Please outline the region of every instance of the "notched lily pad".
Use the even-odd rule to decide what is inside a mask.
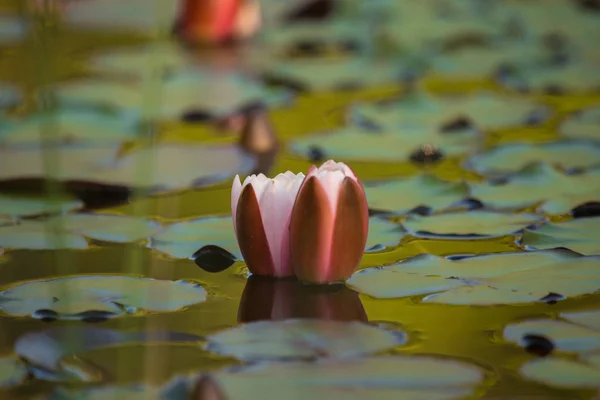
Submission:
[[[512,214],[481,210],[473,210],[473,211],[422,216],[414,215],[403,221],[402,224],[407,231],[415,236],[442,236],[446,238],[467,239],[503,236],[515,233],[531,225],[543,221],[540,217],[534,214]]]
[[[559,247],[565,247],[577,252],[587,255],[600,254],[600,217],[595,217],[591,218],[586,218],[576,219],[560,223],[548,223],[532,230],[528,229],[524,231],[522,242],[525,246],[535,249],[545,249]]]
[[[571,115],[560,127],[560,131],[563,136],[574,139],[600,140],[600,107],[594,107]]]
[[[549,214],[562,214],[567,213],[577,206],[590,201],[598,200],[600,191],[600,169],[595,169],[579,174],[568,175],[558,171],[546,164],[538,164],[527,167],[513,175],[508,176],[506,181],[499,184],[487,183],[471,183],[471,195],[480,200],[489,207],[501,209],[517,209],[540,204],[540,210]]]
[[[405,333],[386,330],[358,322],[348,322],[306,319],[290,319],[282,321],[260,321],[238,326],[215,334],[208,337],[207,349],[214,352],[235,357],[241,360],[263,360],[333,358],[350,358],[394,348],[406,343]]]
[[[346,282],[349,286],[360,292],[376,298],[395,298],[428,295],[421,300],[425,303],[437,303],[461,305],[485,305],[526,303],[539,301],[550,293],[559,293],[566,298],[598,291],[600,280],[600,257],[586,257],[568,250],[555,249],[535,252],[521,252],[492,254],[461,258],[453,260],[426,254],[419,255],[390,266],[365,269],[357,272]]]
[[[0,389],[11,387],[19,384],[28,376],[28,371],[24,363],[14,357],[0,357]]]
[[[382,183],[367,183],[365,186],[368,202],[371,209],[401,213],[407,213],[416,208],[422,206],[430,207],[432,211],[438,211],[447,208],[468,196],[469,190],[468,185],[463,182],[448,182],[431,175],[416,175],[418,176],[400,180],[392,180]]]
[[[476,392],[484,379],[484,372],[476,366],[452,359],[421,356],[407,357],[389,356],[342,360],[321,360],[311,363],[302,362],[290,363],[265,363],[249,366],[235,370],[219,372],[213,376],[229,400],[239,400],[247,398],[249,392],[254,397],[266,400],[274,400],[284,398],[291,393],[303,398],[334,398],[344,400],[355,400],[367,398],[375,400],[394,399],[422,399],[439,400],[463,398]]]
[[[168,226],[158,234],[152,237],[151,247],[174,258],[186,258],[191,259],[195,252],[206,245],[213,245],[221,247],[234,255],[237,259],[241,260],[242,256],[239,250],[236,239],[231,216],[222,217],[206,218],[184,221],[172,224]]]
[[[205,301],[207,296],[206,290],[200,285],[185,281],[172,281],[124,276],[98,275],[100,276],[78,276],[21,283],[0,292],[0,310],[7,314],[15,316],[33,316],[39,310],[50,310],[56,313],[57,319],[73,319],[78,320],[84,318],[89,311],[106,312],[106,316],[114,317],[145,312],[172,312]]]
[[[566,170],[591,168],[600,165],[600,147],[592,142],[555,142],[544,144],[509,144],[495,148],[488,152],[471,157],[467,162],[469,167],[482,174],[499,174],[516,172],[534,163],[546,163]]]

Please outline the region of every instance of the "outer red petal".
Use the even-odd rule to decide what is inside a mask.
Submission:
[[[333,229],[333,222],[334,216],[324,189],[316,176],[311,176],[304,181],[299,191],[292,211],[290,223],[290,243],[291,261],[297,277],[304,282],[313,283],[328,283],[326,278],[328,269]]]
[[[238,202],[236,214],[236,235],[240,249],[250,271],[254,274],[258,275],[273,276],[275,271],[270,250],[264,229],[258,201],[254,190],[252,184],[247,184],[243,189],[240,195]]]
[[[363,256],[368,234],[368,207],[365,193],[360,183],[346,176],[343,181],[340,190],[334,225],[330,264],[328,278],[329,282],[346,281],[357,269]]]

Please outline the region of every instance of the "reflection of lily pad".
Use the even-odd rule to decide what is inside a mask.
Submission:
[[[91,0],[82,2],[72,2],[67,5],[64,17],[67,22],[80,28],[91,29],[121,30],[148,33],[161,33],[165,34],[171,31],[173,23],[176,19],[180,3],[169,0],[159,0],[149,6],[146,0],[129,0],[125,2],[118,0]]]
[[[20,100],[21,96],[19,91],[14,86],[4,83],[0,83],[0,110],[6,108],[16,105]]]
[[[393,332],[358,322],[347,322],[323,320],[299,319],[291,319],[282,321],[260,321],[238,326],[215,334],[208,337],[209,343],[207,349],[220,354],[230,355],[242,360],[287,359],[291,358],[300,359],[325,357],[348,358],[373,353],[402,345],[407,340],[401,332]]]
[[[369,229],[366,247],[366,252],[374,251],[390,246],[396,245],[404,235],[399,224],[393,223],[378,217],[371,217],[369,220]]]
[[[518,231],[530,225],[542,221],[539,216],[532,214],[511,214],[480,210],[474,210],[467,212],[440,214],[425,216],[414,215],[403,221],[402,225],[412,234],[416,236],[426,235],[424,236],[435,235],[455,237],[461,238],[461,236],[471,238],[474,236],[489,237],[507,235]]]
[[[420,175],[402,180],[389,181],[384,183],[365,186],[369,207],[373,209],[380,210],[392,211],[400,213],[405,213],[417,207],[422,206],[430,207],[432,210],[437,211],[446,208],[468,196],[468,186],[462,182],[447,182],[430,175]]]
[[[250,366],[241,369],[220,372],[213,375],[229,400],[248,399],[248,393],[252,393],[252,398],[267,400],[275,400],[289,397],[290,393],[299,398],[354,400],[365,399],[381,400],[388,399],[421,399],[436,400],[464,398],[474,393],[484,378],[483,371],[473,365],[453,360],[422,356],[416,357],[393,357],[389,356],[344,360],[321,360],[315,363],[267,363]]]
[[[235,235],[231,215],[226,217],[206,218],[179,222],[166,227],[162,232],[152,237],[152,247],[158,251],[165,253],[176,258],[189,258],[198,250],[206,245],[215,245],[225,249],[234,255],[239,259],[242,259],[237,243]]]
[[[561,126],[561,134],[566,137],[571,138],[579,139],[600,140],[600,107],[595,107],[575,114],[568,118]]]
[[[587,255],[600,254],[600,216],[593,218],[587,218],[577,219],[555,224],[551,223],[546,224],[534,230],[526,230],[523,234],[523,244],[534,249],[545,249],[557,247],[566,247],[574,251]]]
[[[421,126],[429,128],[432,132],[431,138],[422,139],[443,147],[439,140],[444,140],[446,136],[465,135],[473,139],[471,128],[486,129],[494,129],[525,124],[531,115],[543,109],[540,105],[527,99],[500,96],[495,94],[485,93],[479,93],[474,95],[438,97],[427,95],[409,95],[395,102],[378,105],[371,104],[361,105],[352,108],[351,116],[355,122],[362,122],[383,130],[397,130],[399,134],[409,136]],[[440,130],[460,117],[466,120],[465,126],[457,127],[444,135],[437,135],[433,137],[432,126]]]
[[[17,41],[23,37],[26,31],[26,27],[23,21],[13,16],[7,15],[0,15],[0,44],[6,44],[11,43]]]
[[[251,103],[278,104],[287,101],[289,97],[287,92],[279,89],[267,89],[258,82],[240,75],[207,71],[192,71],[166,76],[159,85],[149,85],[139,80],[125,80],[87,79],[66,83],[56,88],[59,101],[65,104],[75,106],[81,105],[98,106],[123,113],[127,116],[139,116],[162,119],[178,119],[188,113],[199,112],[218,117],[226,116]],[[157,97],[153,107],[147,104],[148,95]]]
[[[50,154],[60,158],[60,162],[55,169],[47,170],[43,161],[43,150],[39,148],[11,149],[0,149],[0,180],[23,179],[39,179],[49,175],[61,181],[76,181],[111,186],[121,186],[154,190],[158,192],[185,189],[191,186],[200,186],[215,183],[229,178],[237,173],[248,173],[253,167],[255,159],[236,146],[209,146],[170,144],[164,143],[151,147],[138,149],[127,155],[117,158],[117,148],[88,148],[77,146],[54,147],[46,149]]]
[[[557,293],[565,297],[569,297],[596,292],[600,283],[600,259],[593,257],[585,257],[573,252],[562,250],[547,250],[536,252],[519,252],[484,255],[452,260],[427,254],[420,255],[390,266],[362,270],[354,274],[347,283],[353,288],[361,292],[377,298],[395,298],[435,293],[424,298],[422,302],[464,305],[482,305],[527,303],[541,300],[550,293]]]
[[[485,153],[473,156],[469,161],[469,165],[475,170],[481,173],[503,173],[514,172],[534,163],[545,163],[557,166],[563,169],[579,169],[588,168],[600,165],[600,146],[587,142],[555,142],[544,144],[509,144],[495,148]]]
[[[64,110],[55,114],[34,116],[0,129],[0,145],[14,146],[28,144],[40,144],[44,135],[50,136],[46,140],[61,143],[98,143],[107,144],[114,143],[118,144],[122,141],[134,139],[137,134],[136,125],[117,117],[89,111],[82,111]]]
[[[584,203],[599,199],[600,187],[600,169],[592,170],[576,175],[567,175],[554,169],[546,164],[529,166],[510,177],[505,183],[497,184],[484,183],[480,184],[471,183],[471,195],[490,207],[505,209],[526,207],[541,203],[541,210],[551,214],[560,214],[568,212],[573,208]]]
[[[600,311],[585,311],[581,312],[563,313],[559,315],[565,321],[545,319],[528,320],[512,324],[506,327],[504,331],[504,336],[506,340],[525,346],[524,337],[528,335],[542,336],[551,340],[558,351],[577,353],[582,357],[577,360],[561,358],[557,356],[534,360],[526,363],[520,369],[521,374],[529,379],[554,386],[566,388],[600,388]]]
[[[102,276],[78,276],[39,281],[32,281],[19,284],[0,292],[0,309],[9,315],[18,316],[34,316],[38,314],[46,317],[48,312],[37,312],[41,310],[49,310],[55,318],[71,319],[82,319],[86,317],[86,312],[102,313],[104,317],[113,317],[128,314],[137,314],[141,312],[166,312],[175,311],[205,301],[207,293],[203,286],[185,281],[172,281],[124,276],[100,275]]]
[[[43,214],[51,214],[68,212],[82,207],[83,203],[78,200],[67,198],[61,198],[52,200],[42,197],[29,197],[5,195],[0,195],[0,215],[13,216],[33,216]]]
[[[27,377],[27,369],[23,363],[19,360],[15,358],[11,357],[0,357],[0,388],[4,388],[12,386],[18,384]]]

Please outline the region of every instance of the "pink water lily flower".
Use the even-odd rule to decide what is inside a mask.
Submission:
[[[241,252],[251,273],[258,275],[281,277],[288,277],[294,275],[290,260],[289,223],[293,205],[299,188],[304,178],[304,174],[300,173],[296,175],[288,171],[271,179],[262,174],[247,177],[242,184],[238,175],[234,180],[232,188],[231,206],[234,228]]]
[[[330,160],[317,169],[314,165],[308,172],[298,192],[290,220],[290,250],[293,268],[298,279],[305,282],[321,284],[345,281],[355,272],[362,258],[368,235],[368,207],[364,188],[354,173],[347,165]]]

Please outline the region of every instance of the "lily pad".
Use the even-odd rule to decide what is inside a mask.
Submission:
[[[17,17],[9,15],[0,15],[0,44],[8,44],[13,43],[21,39],[26,33],[27,28],[25,23]]]
[[[86,249],[88,244],[85,238],[78,234],[60,230],[46,223],[37,221],[24,221],[16,225],[4,225],[0,226],[0,246],[4,248],[19,249],[43,250],[52,249]]]
[[[600,76],[596,73],[597,69],[597,63],[589,62],[581,62],[583,63],[569,65],[560,67],[542,67],[522,68],[516,73],[505,77],[502,82],[510,87],[521,90],[528,90],[540,92],[555,92],[557,88],[559,95],[562,91],[579,92],[590,92],[592,88],[596,88],[600,86]]]
[[[369,205],[371,209],[390,211],[401,213],[407,213],[416,208],[422,206],[429,207],[434,211],[438,211],[448,207],[468,196],[469,189],[467,184],[463,182],[449,182],[441,180],[434,176],[424,174],[405,179],[385,182],[380,184],[366,184],[365,189]]]
[[[12,85],[5,83],[0,82],[0,110],[14,106],[18,104],[21,99],[21,95],[18,89]]]
[[[600,140],[600,107],[594,107],[575,114],[571,116],[561,125],[560,130],[562,135],[569,138],[577,139]]]
[[[56,93],[59,101],[63,104],[71,106],[97,106],[120,113],[127,118],[138,117],[166,120],[180,119],[186,114],[193,112],[202,112],[215,117],[224,117],[251,103],[263,103],[267,105],[280,104],[289,100],[290,96],[288,91],[280,89],[268,89],[256,81],[238,74],[225,73],[206,69],[187,71],[165,76],[159,84],[150,85],[142,80],[130,80],[86,79],[70,82],[56,87]],[[158,97],[154,107],[150,107],[147,100],[148,96]]]
[[[584,169],[600,165],[600,146],[590,142],[554,142],[545,144],[509,144],[495,148],[488,152],[471,157],[468,162],[469,166],[479,173],[486,174],[498,174],[516,172],[533,163],[545,163],[565,169]]]
[[[119,0],[91,0],[82,2],[73,2],[68,4],[63,15],[64,20],[68,23],[84,29],[103,30],[118,30],[151,34],[161,34],[165,35],[171,32],[173,22],[177,19],[179,4],[170,0],[159,0],[149,6],[145,0],[129,0],[125,3]]]
[[[0,389],[17,385],[23,381],[27,376],[28,372],[26,366],[19,360],[13,357],[0,357]]]
[[[206,218],[184,221],[172,224],[168,226],[162,231],[152,237],[151,247],[158,251],[169,255],[175,258],[191,258],[196,251],[206,245],[215,245],[225,249],[234,255],[241,261],[242,257],[236,239],[231,216],[226,217]]]
[[[540,204],[540,210],[550,214],[559,214],[566,213],[575,207],[584,203],[599,200],[600,186],[600,169],[589,170],[584,173],[569,175],[558,171],[546,164],[539,164],[527,167],[508,178],[506,182],[498,184],[489,183],[471,184],[471,195],[490,207],[502,209],[517,209]]]
[[[62,110],[53,114],[33,116],[8,125],[0,130],[0,145],[13,147],[27,145],[38,145],[50,143],[54,145],[78,143],[87,144],[114,144],[118,145],[123,141],[135,139],[139,129],[134,123],[115,116],[87,110]],[[42,140],[43,135],[53,135],[49,138]]]
[[[371,217],[369,220],[369,229],[365,252],[376,251],[391,246],[393,246],[399,243],[404,234],[400,225],[378,217]]]
[[[41,197],[29,197],[9,195],[0,195],[0,215],[15,217],[27,217],[45,214],[65,213],[82,207],[83,203],[79,200],[63,197],[53,200]]]
[[[537,249],[545,249],[557,247],[566,247],[574,251],[587,255],[600,254],[600,216],[593,218],[586,218],[576,219],[560,223],[547,223],[534,230],[528,229],[524,231],[523,236],[522,243],[530,248]]]
[[[219,146],[207,146],[160,143],[155,146],[140,148],[124,156],[118,156],[118,148],[69,146],[53,147],[45,149],[37,148],[0,149],[0,180],[29,179],[39,179],[49,176],[62,181],[74,181],[106,186],[128,187],[151,190],[155,192],[165,192],[210,184],[225,180],[238,173],[247,173],[251,171],[255,162],[254,158],[236,146],[225,145]],[[55,169],[47,170],[43,161],[44,150],[61,160]],[[150,171],[146,166],[153,166]]]
[[[461,305],[485,305],[526,303],[540,301],[550,293],[558,293],[565,297],[571,297],[596,292],[600,281],[600,257],[585,257],[571,251],[557,249],[533,252],[522,252],[482,255],[453,260],[426,254],[413,257],[397,264],[384,267],[364,269],[354,274],[346,283],[352,288],[373,297],[380,298],[395,298],[431,294],[421,299],[425,303],[437,303]]]
[[[401,332],[391,331],[358,322],[346,322],[325,320],[301,319],[290,319],[282,321],[259,321],[234,327],[215,334],[208,337],[207,350],[245,360],[309,359],[325,357],[340,358],[350,358],[373,353],[398,347],[406,342],[406,336]]]
[[[554,357],[532,361],[523,365],[520,370],[521,374],[526,378],[542,383],[561,388],[582,389],[600,389],[600,355],[585,357],[577,361],[570,360]]]
[[[440,236],[453,238],[494,237],[512,234],[521,230],[531,225],[543,221],[540,217],[534,214],[512,214],[481,210],[473,210],[466,212],[461,212],[423,216],[414,215],[403,221],[402,224],[407,231],[415,236]]]
[[[18,284],[0,292],[0,310],[12,316],[31,316],[35,318],[46,318],[50,315],[57,319],[85,319],[89,312],[101,313],[106,318],[139,314],[145,312],[172,312],[206,301],[207,291],[200,285],[185,281],[172,281],[124,276],[98,275],[100,276],[75,276],[48,280],[32,281]]]
[[[472,394],[478,389],[484,378],[484,371],[473,365],[450,359],[421,356],[407,357],[393,357],[389,356],[344,360],[323,359],[313,363],[266,363],[245,367],[241,369],[216,373],[214,377],[228,399],[232,400],[245,399],[257,399],[272,400],[284,398],[291,393],[301,398],[333,398],[346,400],[371,399],[377,400],[390,399],[438,400],[463,398]]]

